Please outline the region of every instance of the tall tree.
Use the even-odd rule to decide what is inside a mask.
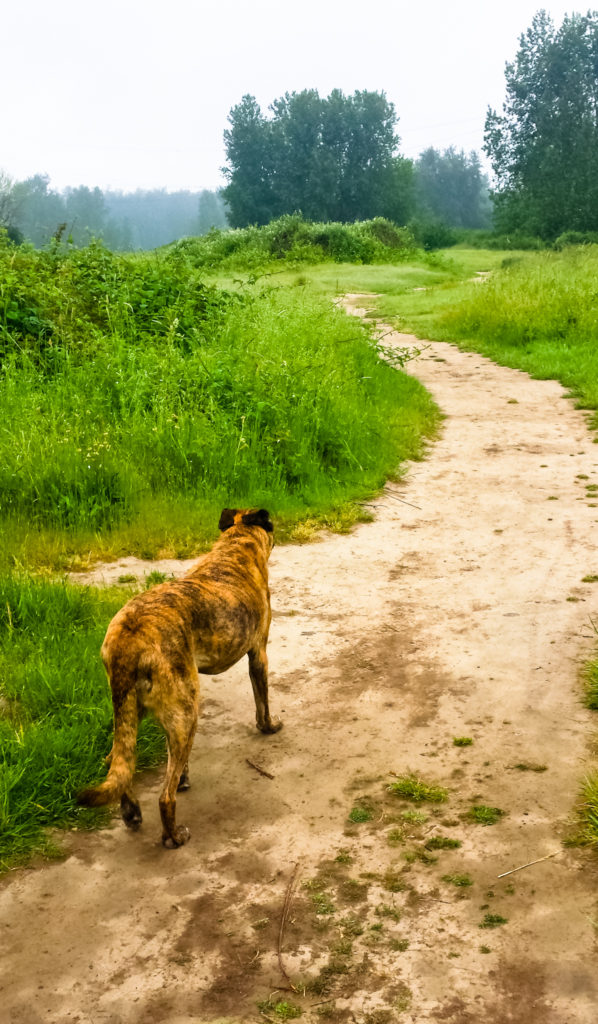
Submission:
[[[326,98],[321,98],[316,90],[305,90],[299,93],[287,93],[270,106],[270,117],[265,117],[254,98],[248,95],[231,111],[225,141],[228,163],[224,171],[229,181],[224,193],[233,226],[242,226],[252,223],[263,224],[284,213],[300,212],[309,219],[354,221],[380,215],[405,221],[412,210],[412,164],[398,156],[397,118],[394,107],[382,93],[364,91],[348,96],[336,89]]]
[[[574,14],[566,18],[557,30],[547,12],[542,9],[534,18],[531,26],[520,38],[520,47],[514,61],[506,65],[506,98],[501,115],[489,108],[486,120],[485,151],[490,156],[497,183],[495,197],[497,226],[504,230],[520,229],[550,239],[565,230],[598,230],[598,11],[589,11],[586,15]]]
[[[422,152],[415,165],[417,211],[423,216],[440,220],[452,227],[476,228],[487,227],[491,221],[488,196],[488,181],[482,170],[479,155],[473,151],[468,155],[451,147],[442,152],[431,147]]]

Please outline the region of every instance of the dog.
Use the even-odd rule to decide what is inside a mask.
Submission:
[[[268,696],[268,665],[266,649],[271,618],[267,563],[273,544],[273,525],[266,509],[223,509],[219,520],[220,538],[183,578],[158,585],[129,601],[110,622],[100,653],[111,685],[114,720],[114,735],[107,779],[97,787],[84,790],[77,797],[82,806],[100,806],[120,799],[122,817],[128,827],[138,828],[143,818],[132,788],[138,723],[145,711],[152,713],[166,732],[168,751],[166,774],[159,800],[163,846],[176,849],[190,839],[189,829],[176,823],[176,791],[189,788],[188,761],[199,716],[199,674],[221,674],[247,655],[256,709],[257,729],[266,734],[276,733],[283,724],[270,716]]]

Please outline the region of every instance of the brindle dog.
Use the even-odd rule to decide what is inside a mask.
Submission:
[[[138,721],[149,710],[165,729],[168,746],[168,760],[164,785],[159,798],[163,844],[173,849],[185,843],[191,835],[185,826],[175,825],[176,791],[189,787],[188,760],[199,716],[199,674],[215,675],[225,671],[247,653],[256,709],[257,728],[264,733],[275,733],[283,724],[270,716],[268,700],[268,666],[266,648],[271,618],[267,565],[273,542],[273,526],[267,510],[223,509],[219,522],[220,538],[184,578],[159,585],[129,601],[110,622],[101,652],[112,690],[114,718],[114,738],[107,778],[100,786],[79,793],[79,803],[89,806],[105,805],[120,798],[122,817],[128,827],[137,828],[143,818],[132,788]]]

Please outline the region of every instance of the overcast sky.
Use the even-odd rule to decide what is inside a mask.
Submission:
[[[524,0],[269,0],[15,0],[5,5],[2,17],[0,168],[16,179],[46,172],[57,189],[81,184],[126,190],[161,187],[169,190],[215,188],[223,183],[220,169],[225,159],[222,138],[229,111],[247,92],[255,96],[263,109],[287,91],[315,88],[325,97],[332,89],[384,91],[400,117],[401,152],[413,158],[428,146],[481,150],[487,105],[500,108],[504,98],[504,65],[516,54],[519,37],[542,4]],[[564,15],[588,7],[552,1],[543,5],[559,25]]]

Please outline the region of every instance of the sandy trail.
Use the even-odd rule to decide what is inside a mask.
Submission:
[[[148,1024],[259,1020],[258,1000],[287,999],[303,1008],[303,1021],[429,1021],[546,1024],[595,1024],[598,995],[598,865],[594,854],[562,847],[582,777],[590,768],[595,719],[580,706],[579,666],[594,649],[589,617],[597,612],[597,586],[581,579],[598,571],[594,534],[598,510],[586,486],[598,482],[598,453],[583,419],[556,382],[542,382],[436,342],[409,366],[447,414],[441,434],[425,461],[411,466],[404,484],[389,486],[376,503],[376,523],[302,547],[275,548],[270,562],[274,617],[270,646],[272,712],[284,716],[285,730],[267,739],[254,732],[252,698],[245,665],[204,683],[204,713],[191,763],[193,789],[179,798],[179,819],[191,827],[192,841],[176,852],[164,851],[158,841],[157,776],[143,787],[144,826],[134,835],[119,822],[101,833],[69,836],[66,861],[9,876],[0,890],[0,1018],[12,1024]],[[401,816],[409,807],[385,791],[393,773],[413,772],[450,790],[446,804],[422,806],[428,820],[423,825]],[[463,816],[474,803],[501,808],[506,814],[493,826],[474,825]],[[280,923],[287,884],[298,863],[297,884],[281,940]],[[455,837],[462,847],[430,853],[424,844],[435,835]],[[498,874],[555,852],[558,856],[500,880]],[[132,559],[101,570],[106,581],[132,569]],[[370,821],[353,825],[347,818],[354,805],[369,809]],[[283,971],[308,991],[290,992],[276,955],[280,940]],[[499,928],[479,929],[487,912],[507,919]],[[460,888],[442,879],[466,873],[474,884]],[[275,779],[259,776],[246,759],[265,767]],[[472,737],[473,745],[457,749],[453,737]]]

